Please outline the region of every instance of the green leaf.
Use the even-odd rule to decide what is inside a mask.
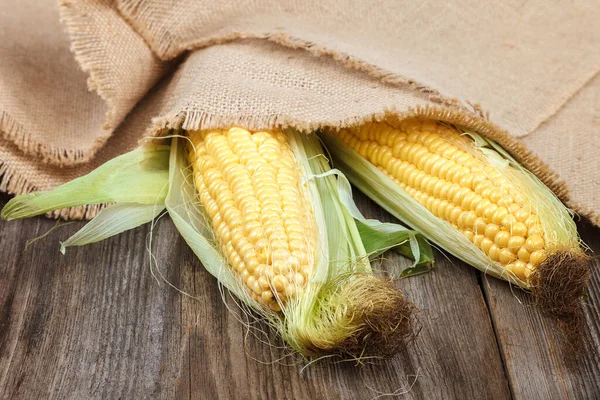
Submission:
[[[102,211],[81,229],[67,240],[61,244],[61,251],[64,255],[67,247],[74,246],[79,246],[100,241],[149,222],[161,213],[165,208],[162,203],[154,205],[150,204],[124,203],[118,203],[108,207]]]
[[[348,273],[363,272],[371,272],[370,264],[356,225],[352,217],[344,206],[337,189],[337,180],[325,155],[319,138],[315,135],[303,133],[293,129],[286,130],[291,148],[307,180],[306,184],[311,192],[311,199],[319,233],[319,245],[317,267],[311,281],[323,282],[331,278]]]
[[[387,223],[372,219],[368,219],[364,217],[354,202],[350,183],[343,173],[333,169],[338,177],[338,190],[341,201],[355,220],[364,246],[370,257],[375,257],[392,248],[399,253],[414,260],[414,264],[403,271],[400,276],[405,277],[426,272],[433,268],[434,257],[432,248],[422,235],[399,224]]]
[[[10,220],[29,217],[60,209],[82,205],[121,202],[145,204],[162,204],[167,192],[169,153],[169,146],[159,145],[147,145],[115,158],[107,162],[88,174],[60,186],[51,191],[20,195],[10,200],[3,209],[1,215],[3,219]]]

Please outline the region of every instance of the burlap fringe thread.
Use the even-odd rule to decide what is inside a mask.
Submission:
[[[27,155],[36,156],[42,163],[47,163],[61,167],[74,165],[86,162],[92,159],[96,152],[102,145],[106,141],[96,140],[97,148],[94,154],[89,154],[81,150],[74,150],[51,147],[42,144],[37,141],[15,120],[5,112],[0,113],[0,137],[9,141],[17,147],[17,149]]]

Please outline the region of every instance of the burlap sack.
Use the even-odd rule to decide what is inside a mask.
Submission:
[[[504,2],[500,5],[475,1],[422,2],[400,1],[227,1],[109,0],[62,1],[60,7],[51,0],[0,1],[0,188],[13,193],[48,189],[93,169],[103,162],[134,147],[140,138],[161,133],[171,127],[204,128],[240,124],[254,129],[287,124],[307,131],[324,125],[343,126],[385,116],[427,115],[471,127],[497,140],[555,190],[575,210],[600,225],[600,137],[596,131],[600,123],[600,27],[600,8],[594,0]],[[65,217],[90,217],[97,208],[71,210]],[[513,138],[522,136],[527,148]]]

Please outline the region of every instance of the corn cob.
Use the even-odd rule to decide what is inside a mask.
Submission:
[[[285,135],[279,131],[251,133],[241,128],[226,130],[195,131],[188,133],[192,143],[188,155],[193,165],[194,179],[201,203],[210,219],[217,240],[231,267],[244,284],[252,298],[276,311],[280,310],[288,297],[293,295],[305,285],[312,273],[315,261],[316,243],[316,229],[312,207],[307,197],[306,189],[302,185],[302,176],[290,150]]]
[[[264,314],[279,330],[287,342],[303,354],[315,356],[334,353],[356,356],[360,354],[391,355],[400,349],[404,338],[412,333],[411,316],[413,307],[389,281],[372,275],[365,247],[369,234],[361,238],[354,220],[339,199],[335,176],[326,174],[330,168],[316,137],[309,138],[299,132],[289,131],[285,134],[278,130],[252,132],[238,127],[225,130],[188,131],[190,142],[187,150],[198,199],[213,236],[213,241],[243,289],[257,303],[276,315]],[[424,246],[423,260],[427,259],[428,247]],[[400,243],[400,239],[389,238],[391,243]],[[308,179],[307,173],[321,177]],[[401,227],[400,237],[408,232]]]
[[[507,280],[533,292],[542,311],[562,322],[569,336],[577,335],[583,322],[580,300],[589,277],[589,258],[582,249],[574,223],[569,212],[549,189],[498,145],[472,132],[465,134],[455,127],[429,119],[411,118],[393,123],[375,122],[340,130],[324,129],[322,135],[336,166],[360,189],[393,214],[451,253],[487,273]]]
[[[404,122],[398,130],[385,123],[370,123],[357,128],[345,129],[338,133],[339,138],[376,166],[434,215],[449,222],[479,248],[487,254],[491,261],[500,263],[506,270],[525,281],[534,269],[546,258],[544,233],[534,207],[506,177],[468,151],[468,139],[449,128],[430,121],[423,123],[415,119]]]

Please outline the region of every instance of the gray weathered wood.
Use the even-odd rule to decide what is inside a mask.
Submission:
[[[0,224],[0,397],[8,399],[52,398],[197,398],[370,399],[382,394],[409,392],[401,398],[423,399],[510,398],[531,398],[540,393],[547,398],[559,398],[582,387],[580,399],[598,392],[594,380],[600,374],[590,365],[578,379],[572,374],[557,374],[566,367],[558,360],[548,364],[548,357],[555,357],[539,343],[553,339],[536,328],[546,323],[527,308],[525,321],[532,327],[525,330],[509,316],[523,311],[503,282],[490,281],[492,289],[482,289],[479,272],[454,259],[438,254],[436,271],[399,282],[399,286],[420,309],[422,329],[416,341],[395,358],[358,367],[351,363],[334,364],[322,362],[304,368],[296,357],[283,358],[288,351],[271,346],[252,336],[261,330],[248,330],[236,317],[236,304],[227,294],[224,301],[216,280],[206,272],[166,217],[159,221],[154,232],[153,249],[157,263],[154,273],[194,298],[182,294],[151,273],[146,245],[148,225],[103,242],[69,250],[64,257],[58,251],[58,243],[84,225],[79,222],[65,226],[24,248],[27,240],[48,232],[56,223],[43,217]],[[538,349],[522,357],[514,337],[505,332],[520,331]],[[389,220],[386,214],[363,197],[358,195],[361,208],[370,216]],[[398,269],[408,264],[406,259],[387,253],[382,269]],[[495,335],[486,300],[491,304],[511,303],[492,313],[499,336]],[[546,390],[538,393],[524,389],[536,380],[546,382]],[[512,352],[505,370],[499,346],[506,355]],[[559,377],[569,380],[564,386],[551,383]],[[530,369],[529,377],[515,371]],[[597,282],[591,300],[598,298]],[[598,236],[598,229],[592,229],[588,236]],[[280,343],[270,335],[273,346]],[[593,328],[597,338],[598,323]]]
[[[532,299],[530,295],[494,279],[487,280],[483,286],[493,320],[514,397],[522,399],[552,399],[556,398],[593,399],[600,398],[600,366],[597,355],[600,350],[600,318],[598,305],[600,300],[600,277],[597,270],[598,261],[596,258],[589,290],[589,298],[586,312],[591,341],[588,354],[569,361],[560,340],[556,325],[549,320],[544,318],[532,304]],[[595,254],[600,253],[600,229],[581,223],[580,228],[583,240],[590,245]]]

